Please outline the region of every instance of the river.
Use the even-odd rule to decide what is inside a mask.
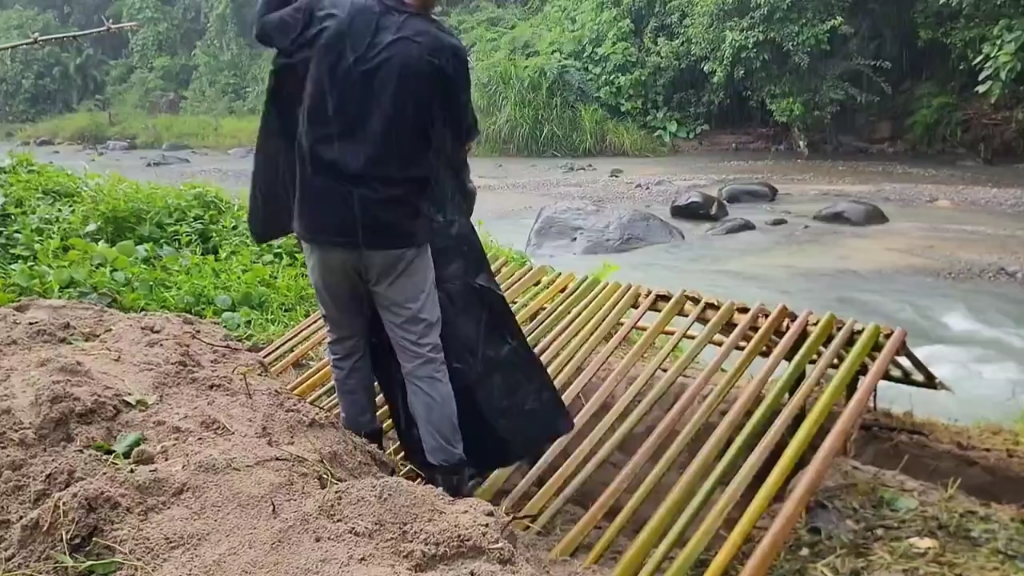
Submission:
[[[1024,190],[1024,169],[1018,166],[965,166],[942,160],[894,161],[890,159],[804,159],[752,154],[696,154],[660,159],[596,159],[575,161],[593,169],[564,173],[557,159],[473,159],[473,173],[481,193],[476,216],[487,231],[505,244],[523,248],[538,208],[560,199],[579,199],[644,208],[668,219],[668,199],[647,193],[641,184],[661,177],[712,190],[723,180],[756,178],[772,180],[783,192],[772,206],[731,206],[732,215],[747,217],[759,225],[756,231],[721,238],[702,235],[704,226],[676,222],[687,237],[685,242],[614,255],[537,257],[538,261],[566,270],[587,273],[608,262],[616,267],[611,277],[656,288],[696,290],[711,297],[803,309],[907,328],[912,347],[927,365],[954,390],[950,393],[924,391],[897,385],[883,385],[879,395],[880,405],[921,415],[966,423],[1016,420],[1024,411]],[[67,146],[33,150],[37,157],[76,169],[120,173],[131,178],[171,183],[198,180],[218,184],[235,193],[245,192],[252,159],[213,152],[181,152],[189,164],[156,168],[143,167],[156,152],[138,151],[102,155]],[[818,224],[809,219],[814,211],[841,196],[872,200],[884,209],[892,222],[883,226],[856,229]],[[760,225],[766,218],[784,216],[790,223],[776,228]],[[622,169],[622,177],[609,178],[611,168]],[[11,148],[0,144],[0,155]]]

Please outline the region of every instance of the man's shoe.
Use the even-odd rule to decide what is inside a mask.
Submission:
[[[464,463],[445,466],[436,466],[425,474],[425,481],[429,484],[439,488],[453,498],[463,498],[472,497],[480,483],[478,479]]]

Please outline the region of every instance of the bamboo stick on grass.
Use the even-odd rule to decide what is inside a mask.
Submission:
[[[722,576],[761,516],[762,516],[806,449],[832,409],[844,394],[846,388],[855,376],[860,365],[874,346],[880,335],[880,327],[876,324],[870,324],[864,330],[853,348],[813,407],[748,507],[705,572],[704,576]]]

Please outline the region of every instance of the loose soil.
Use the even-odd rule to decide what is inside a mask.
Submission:
[[[87,567],[84,562],[116,559],[120,574],[183,575],[270,575],[531,574],[550,573],[547,566],[532,565],[529,550],[517,552],[514,535],[491,506],[478,500],[455,501],[432,488],[385,476],[382,455],[340,430],[331,419],[282,391],[281,383],[264,375],[256,356],[236,348],[218,328],[180,316],[131,316],[85,304],[33,300],[0,311],[0,573],[70,574]],[[114,460],[91,449],[98,440],[113,443],[118,434],[141,431],[146,439],[128,462]],[[152,403],[142,411],[140,397]],[[570,564],[554,568],[572,571]]]
[[[499,575],[609,573],[623,542],[610,551],[606,564],[588,573],[572,561],[549,563],[542,556],[600,493],[668,407],[661,401],[621,448],[540,537],[523,537],[489,504],[475,500],[452,501],[436,489],[385,476],[387,464],[377,451],[340,431],[333,419],[282,391],[283,383],[266,376],[258,358],[231,342],[219,328],[182,316],[124,314],[86,304],[31,300],[0,312],[0,575],[99,573],[98,569],[117,566],[119,574],[194,575]],[[856,441],[855,459],[838,461],[773,574],[908,576],[939,574],[990,575],[1024,573],[1024,515],[1019,505],[1024,465],[1019,436],[1003,429],[958,429],[877,412],[866,419]],[[127,463],[102,455],[90,447],[129,432],[142,432],[146,439]],[[770,523],[770,513],[749,540],[746,555]],[[594,383],[607,379],[611,366],[602,369]],[[635,369],[622,382],[632,383]]]

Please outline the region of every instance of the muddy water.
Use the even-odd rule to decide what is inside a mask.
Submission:
[[[918,355],[954,390],[954,394],[929,392],[889,384],[880,392],[880,401],[891,407],[956,421],[1010,421],[1024,412],[1024,292],[1020,285],[938,279],[937,274],[959,260],[1024,262],[1024,190],[1024,169],[1018,166],[989,167],[960,166],[951,160],[891,161],[805,160],[749,154],[696,154],[660,159],[594,159],[580,162],[593,164],[594,171],[562,174],[557,159],[473,159],[473,173],[481,192],[476,213],[486,229],[504,243],[523,248],[537,208],[565,197],[632,203],[668,218],[666,201],[632,194],[632,181],[656,176],[706,183],[709,191],[720,178],[759,177],[777,182],[784,193],[771,208],[740,206],[731,211],[758,224],[757,231],[726,237],[704,237],[703,226],[680,224],[687,238],[683,243],[600,257],[564,255],[537,259],[565,270],[590,273],[606,262],[618,266],[612,277],[659,288],[696,290],[713,297],[805,309],[907,328]],[[157,154],[151,150],[97,155],[68,146],[32,150],[38,158],[77,169],[119,173],[131,178],[169,183],[204,180],[240,194],[247,188],[252,159],[213,152],[179,152],[190,164],[146,169],[144,162]],[[867,229],[854,229],[815,224],[808,216],[836,196],[868,197],[885,208],[892,223]],[[765,219],[782,216],[790,222],[774,229],[763,224]],[[604,177],[612,167],[626,171],[619,181]],[[931,205],[936,198],[951,198],[956,204]],[[0,156],[12,148],[0,143]]]

